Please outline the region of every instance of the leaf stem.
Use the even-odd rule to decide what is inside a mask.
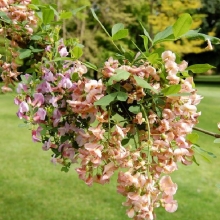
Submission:
[[[110,132],[111,128],[110,121],[111,109],[111,105],[109,105],[108,114],[108,143],[110,139]]]
[[[135,134],[133,137],[136,150],[138,147],[137,142],[135,138]]]
[[[148,118],[145,110],[142,104],[141,107],[141,108],[143,112],[145,120],[147,127],[146,127],[148,131],[148,140],[150,140],[150,134],[151,136],[150,131],[150,126]]]
[[[216,138],[220,138],[220,134],[214,133],[200,128],[196,127],[195,127],[192,129],[203,133],[214,137]]]
[[[148,131],[148,145],[147,154],[148,162],[147,160],[148,167],[147,165],[148,178],[150,178],[150,163],[149,165],[150,157],[150,146],[149,146],[151,142],[150,140],[151,138],[150,126],[146,111],[145,110],[143,105],[141,103],[141,108],[143,112],[146,123],[146,128]]]
[[[136,127],[136,132],[138,140],[139,147],[140,145],[141,147],[141,142],[140,137],[139,130],[136,124],[135,129]]]

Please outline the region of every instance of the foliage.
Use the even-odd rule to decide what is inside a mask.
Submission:
[[[202,0],[201,3],[202,3],[202,7],[198,8],[196,13],[200,14],[205,15],[200,26],[201,30],[201,32],[208,34],[212,36],[220,37],[220,31],[219,12],[219,8],[218,6],[220,2],[219,0],[208,1]],[[218,74],[220,70],[220,63],[218,58],[219,56],[220,50],[220,46],[216,45],[213,49],[213,51],[203,51],[202,53],[196,54],[192,51],[190,53],[186,54],[184,52],[184,59],[188,60],[190,64],[201,63],[207,62],[217,67],[216,68],[216,69],[207,73],[212,74]]]
[[[123,22],[125,26],[132,32],[131,39],[143,50],[142,38],[139,35],[141,28],[138,21],[141,21],[152,38],[157,33],[163,30],[163,28],[171,24],[173,24],[180,14],[185,12],[190,13],[193,17],[193,24],[192,28],[197,29],[202,22],[203,15],[195,13],[196,8],[201,7],[200,1],[196,1],[192,3],[189,1],[184,0],[178,1],[169,0],[145,1],[129,1],[124,0],[119,2],[117,1],[113,2],[108,0],[100,1],[76,1],[73,6],[69,1],[62,2],[62,8],[67,9],[71,7],[74,9],[83,5],[87,5],[88,6],[75,15],[74,18],[69,18],[66,22],[66,31],[64,31],[69,38],[72,35],[76,36],[85,46],[84,50],[83,59],[99,65],[104,62],[103,57],[111,56],[114,49],[111,43],[104,33],[100,30],[100,26],[95,22],[91,18],[89,7],[93,8],[103,24],[106,28],[109,31],[113,25],[118,22]],[[186,46],[183,50],[184,44],[189,44],[187,53],[194,51],[199,52],[205,50],[200,48],[201,41],[183,39],[175,43],[169,42],[164,42],[165,47],[175,52],[186,51]],[[123,40],[119,44],[127,49],[127,48],[134,49],[134,45],[127,40]]]
[[[202,98],[196,91],[190,72],[200,73],[214,67],[208,64],[201,64],[189,66],[185,60],[181,61],[174,53],[158,46],[167,41],[171,42],[185,38],[198,38],[208,42],[208,49],[220,42],[218,38],[200,33],[196,30],[191,30],[192,18],[188,13],[181,14],[174,24],[152,36],[147,31],[141,23],[144,50],[139,48],[129,37],[129,32],[121,22],[112,26],[111,33],[99,19],[93,7],[91,13],[107,35],[109,41],[114,45],[118,52],[114,58],[110,57],[104,64],[100,72],[101,78],[97,80],[88,78],[87,67],[99,71],[96,66],[88,62],[79,61],[83,54],[83,46],[75,39],[59,39],[60,24],[64,20],[70,18],[71,14],[80,11],[84,6],[71,12],[57,11],[56,6],[50,5],[30,4],[26,1],[24,5],[14,4],[9,4],[5,12],[1,15],[3,23],[2,28],[2,33],[11,40],[11,51],[15,51],[21,59],[30,59],[30,68],[26,70],[26,74],[21,76],[21,81],[18,85],[17,90],[18,94],[14,101],[18,108],[17,116],[25,122],[31,128],[33,141],[42,142],[44,151],[51,150],[53,154],[51,162],[63,164],[62,171],[67,172],[70,168],[71,164],[75,163],[79,165],[76,169],[80,179],[90,186],[95,182],[102,184],[108,183],[113,174],[118,171],[117,192],[128,198],[124,204],[127,208],[127,216],[134,219],[155,219],[156,215],[154,209],[163,206],[167,212],[175,212],[177,208],[177,202],[173,197],[177,190],[177,184],[173,183],[170,174],[176,170],[178,161],[187,166],[196,161],[193,151],[201,149],[196,143],[198,138],[192,131],[200,114],[197,110],[197,106]],[[13,75],[16,80],[18,73],[14,64],[6,62],[2,62],[4,86],[1,91],[10,91],[8,85]],[[18,16],[14,17],[11,11],[21,7],[25,9],[27,22],[36,26],[35,30]],[[131,51],[116,42],[122,39],[133,44],[136,50]],[[38,19],[37,25],[30,23],[34,18]],[[207,151],[202,150],[202,153],[211,154]],[[19,46],[18,50],[14,49]]]

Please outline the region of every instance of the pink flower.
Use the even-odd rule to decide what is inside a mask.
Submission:
[[[160,79],[159,75],[157,73],[155,68],[151,66],[147,66],[145,70],[147,71],[147,75],[146,76],[149,74],[151,76],[157,81],[161,80]]]
[[[46,82],[42,82],[42,83],[38,85],[36,90],[37,90],[38,93],[47,93],[52,92],[52,89],[50,83]]]
[[[57,95],[59,96],[51,96],[53,97],[49,100],[49,104],[50,103],[54,106],[52,107],[56,107],[57,109],[58,105],[57,102],[64,97],[61,95]]]
[[[162,133],[169,130],[171,127],[169,121],[165,119],[162,119],[160,123],[160,126],[156,129]]]
[[[54,82],[55,79],[53,74],[50,70],[46,70],[45,74],[43,78],[44,79],[49,82]]]
[[[137,122],[137,124],[142,124],[143,122],[142,113],[140,111],[136,116],[135,118]]]
[[[72,163],[75,163],[76,161],[75,156],[75,152],[74,148],[73,148],[71,143],[69,143],[65,142],[63,147],[62,154],[63,157],[66,158],[70,159]]]
[[[90,151],[88,152],[93,152],[94,153],[99,157],[101,158],[102,154],[101,152],[104,147],[102,145],[95,143],[86,143],[84,146],[86,150]]]
[[[180,64],[178,64],[179,71],[182,72],[187,68],[188,64],[184,59]]]
[[[166,71],[168,72],[169,76],[177,74],[178,70],[178,68],[177,64],[173,61],[170,60],[166,62],[165,65]]]
[[[103,133],[104,135],[105,131],[105,130],[100,128],[101,126],[101,124],[99,125],[98,126],[94,128],[95,127],[90,127],[88,130],[92,132],[92,133],[97,139],[98,140],[104,139]]]
[[[181,161],[183,164],[188,165],[192,164],[192,158],[194,153],[192,149],[180,148],[179,149],[175,149],[174,154],[176,158],[177,161]]]
[[[40,133],[43,129],[40,127],[38,127],[37,130],[32,130],[32,138],[33,142],[41,142],[41,134]]]
[[[18,92],[16,93],[21,93],[23,89],[24,92],[26,92],[28,91],[28,86],[21,83],[19,83],[16,90]]]
[[[188,148],[191,146],[189,144],[183,136],[180,136],[175,139],[175,140],[179,148]]]
[[[108,181],[110,178],[114,173],[114,172],[117,168],[114,163],[114,162],[111,161],[111,162],[107,164],[104,166],[104,170],[102,175],[101,177],[102,181]]]
[[[52,145],[52,143],[50,139],[47,141],[45,141],[42,147],[43,150],[46,151],[50,149]]]
[[[170,196],[175,194],[177,190],[177,184],[173,183],[170,176],[164,176],[160,179],[159,183],[161,190],[165,192],[164,193],[167,195],[171,195]]]
[[[168,109],[167,108],[163,109],[162,115],[164,119],[171,120],[173,120],[175,117],[175,115],[173,111],[170,110],[172,109]]]
[[[172,213],[176,211],[178,207],[177,201],[175,200],[173,200],[173,196],[172,195],[168,195],[164,193],[163,192],[162,198],[161,200],[163,205],[164,205],[166,211]]]
[[[45,109],[41,108],[39,108],[37,112],[35,114],[33,118],[33,119],[35,122],[44,121],[46,116],[46,113]]]
[[[61,87],[65,89],[70,89],[73,85],[73,84],[69,78],[65,77],[63,77],[60,82],[59,81],[58,87]]]
[[[34,99],[32,103],[33,106],[38,107],[39,107],[44,104],[44,97],[42,93],[35,93],[34,95]]]
[[[19,106],[19,112],[24,113],[29,111],[29,107],[27,103],[24,101],[22,101]]]
[[[65,57],[69,54],[66,48],[67,47],[62,47],[59,51],[59,53],[61,57]]]
[[[125,135],[121,127],[117,125],[116,124],[115,129],[116,134],[117,134],[123,138],[125,137]]]
[[[45,51],[50,52],[51,50],[51,45],[47,45],[45,49]]]
[[[84,166],[80,168],[76,168],[76,172],[78,173],[80,179],[85,180],[86,179],[86,175],[87,171],[86,173],[86,167]]]
[[[2,86],[1,89],[3,93],[10,92],[14,91],[9,87],[7,86]]]
[[[171,51],[164,51],[161,56],[162,56],[162,60],[167,62],[168,61],[175,61],[176,57],[176,55]]]
[[[175,85],[179,83],[180,81],[180,77],[179,77],[174,74],[170,74],[165,78],[168,79],[170,82],[170,84],[174,84]]]

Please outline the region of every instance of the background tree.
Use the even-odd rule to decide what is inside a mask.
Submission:
[[[206,34],[208,34],[212,36],[220,37],[220,10],[219,6],[220,4],[220,0],[214,0],[210,1],[206,0],[201,0],[202,6],[203,7],[196,9],[196,13],[200,14],[205,15],[202,20],[202,24],[200,25],[201,31],[202,32]],[[212,51],[204,51],[196,55],[194,51],[193,52],[188,54],[184,54],[184,58],[188,60],[189,60],[190,64],[207,62],[216,67],[215,71],[209,72],[211,73],[215,73],[219,74],[220,70],[220,62],[219,58],[220,54],[220,45],[215,45],[215,46]]]
[[[143,40],[139,35],[143,33],[143,31],[140,26],[139,22],[140,20],[152,37],[159,31],[161,31],[167,26],[174,23],[175,19],[182,13],[190,13],[193,18],[193,22],[192,29],[198,29],[201,25],[205,16],[203,12],[196,10],[202,8],[202,2],[199,0],[195,1],[183,0],[178,1],[172,0],[152,0],[146,1],[142,0],[138,1],[133,0],[129,1],[124,0],[120,1],[100,0],[88,0],[78,1],[76,0],[72,2],[67,0],[62,3],[62,9],[67,10],[71,8],[73,10],[86,4],[88,7],[80,11],[71,19],[66,23],[66,32],[69,37],[71,35],[77,37],[81,43],[85,46],[83,58],[98,65],[103,62],[103,58],[105,59],[112,54],[115,49],[106,35],[97,22],[91,17],[90,7],[93,7],[100,20],[109,32],[113,24],[121,22],[132,32],[132,39],[142,50],[143,46]],[[184,51],[186,53],[198,53],[204,51],[204,47],[201,47],[201,41],[188,40],[184,39],[185,40],[178,41],[174,43],[168,42],[163,44],[165,48],[168,48],[181,55],[180,51]],[[126,42],[126,46],[122,44],[127,49],[134,49],[134,45],[130,42]]]

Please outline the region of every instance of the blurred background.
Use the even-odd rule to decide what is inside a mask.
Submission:
[[[79,180],[73,166],[68,173],[60,172],[61,166],[51,164],[50,160],[51,152],[42,151],[41,145],[32,142],[30,130],[16,117],[17,107],[13,104],[14,93],[0,94],[0,156],[1,167],[0,178],[0,220],[103,220],[126,220],[125,208],[120,204],[126,200],[122,196],[116,193],[116,176],[114,176],[111,183],[104,186],[96,185],[89,187]],[[220,37],[220,0],[128,0],[115,1],[111,0],[75,0],[49,1],[44,2],[57,5],[59,10],[73,10],[88,4],[88,7],[80,11],[69,20],[64,23],[61,34],[63,38],[76,37],[84,46],[84,53],[82,58],[101,67],[104,61],[116,51],[104,32],[92,16],[89,8],[93,7],[97,15],[106,28],[110,32],[112,26],[116,23],[124,23],[129,30],[132,38],[142,50],[143,42],[141,36],[142,30],[138,20],[142,22],[150,34],[152,36],[174,22],[180,14],[185,12],[190,13],[194,20],[192,29],[201,29],[200,32],[214,36]],[[174,214],[166,213],[162,208],[156,210],[158,220],[219,220],[220,198],[220,144],[213,144],[214,138],[198,133],[200,137],[199,144],[205,151],[195,153],[199,165],[194,164],[187,167],[179,165],[179,170],[172,175],[173,181],[177,183],[179,188],[175,197],[180,205],[178,209]],[[217,68],[195,77],[196,86],[199,93],[204,97],[199,107],[202,113],[198,127],[218,133],[217,124],[220,120],[219,114],[220,110],[220,46],[216,45],[213,51],[205,51],[207,44],[198,40],[180,40],[176,42],[163,44],[165,48],[173,51],[191,64],[200,63],[209,63]],[[0,54],[7,53],[5,49],[5,39],[0,38]],[[126,48],[133,50],[133,45],[126,41],[119,41]],[[207,155],[206,151],[211,152]],[[214,158],[211,153],[215,154]]]

